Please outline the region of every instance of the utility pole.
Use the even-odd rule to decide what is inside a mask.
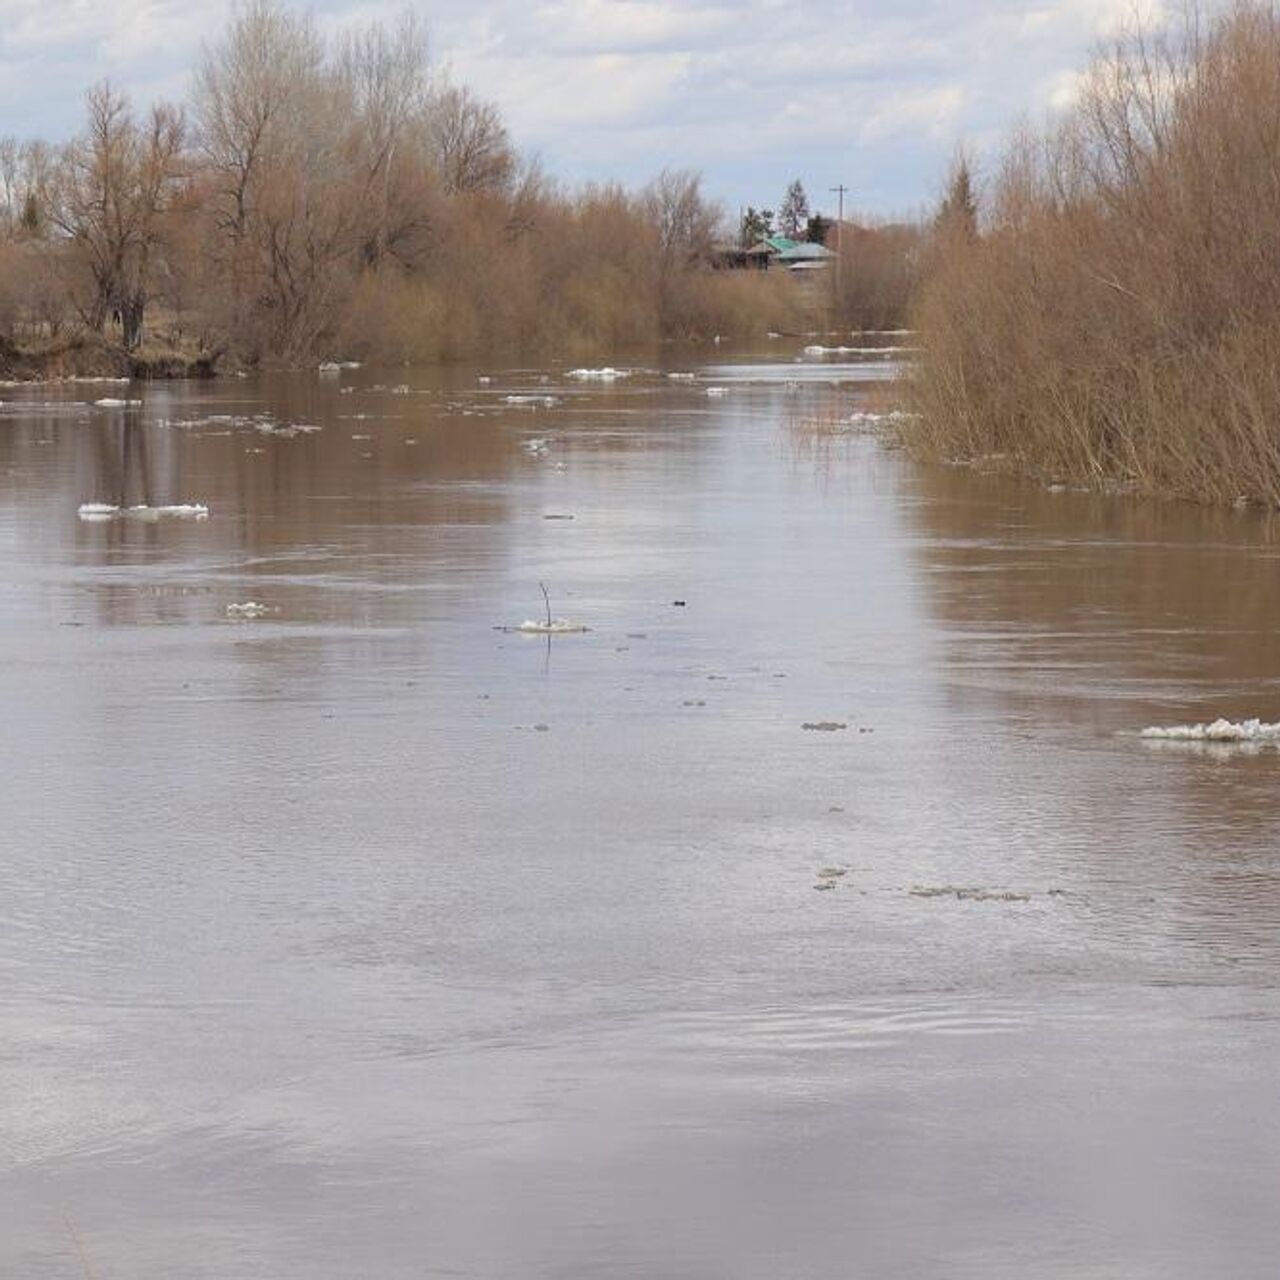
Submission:
[[[837,307],[842,301],[842,289],[841,258],[844,196],[849,189],[842,183],[829,189],[833,193],[838,194],[838,207],[836,245],[837,260],[835,269]]]

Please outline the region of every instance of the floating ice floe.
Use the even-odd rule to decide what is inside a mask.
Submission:
[[[282,438],[293,438],[299,435],[312,434],[320,431],[321,427],[313,424],[293,423],[281,424],[272,420],[256,420],[253,428],[261,434]]]
[[[140,505],[125,507],[105,503],[91,502],[82,504],[78,509],[78,516],[82,521],[97,522],[121,518],[152,522],[167,518],[188,519],[199,521],[207,520],[210,515],[208,505],[197,503],[175,504],[158,506]]]
[[[477,383],[481,385],[487,385],[492,382],[492,378],[487,375],[479,375],[477,378]]]
[[[893,410],[886,413],[863,411],[853,412],[844,422],[853,429],[874,429],[901,424],[919,419],[919,415],[900,410]]]
[[[566,377],[582,381],[603,381],[608,382],[628,377],[631,374],[629,370],[606,367],[598,369],[580,368],[567,371]]]
[[[1280,742],[1280,723],[1267,723],[1255,718],[1234,722],[1220,718],[1212,722],[1162,727],[1149,727],[1141,731],[1140,737],[1149,740],[1190,742],[1231,743]]]
[[[82,521],[91,522],[107,521],[116,518],[120,513],[120,509],[117,505],[91,502],[82,504],[78,509],[78,516]]]
[[[917,348],[904,346],[825,346],[816,344],[804,347],[804,354],[813,356],[833,354],[838,355],[891,355],[904,354],[917,350]]]
[[[728,388],[721,386],[708,386],[705,393],[708,398],[725,398],[728,394]]]
[[[229,603],[225,610],[227,616],[234,618],[259,618],[271,611],[268,606],[259,602],[250,600],[242,603]]]
[[[667,372],[667,379],[678,381],[691,382],[695,380],[696,375],[691,372]]]
[[[94,407],[105,408],[119,408],[140,406],[142,401],[138,399],[126,399],[106,397],[99,399],[94,402]]]
[[[504,402],[511,405],[530,406],[554,407],[558,402],[555,396],[547,395],[509,394],[504,397]]]
[[[531,634],[554,635],[584,633],[590,630],[587,626],[571,621],[560,619],[554,619],[549,621],[545,620],[526,620],[514,629],[520,633]]]
[[[139,505],[125,508],[122,514],[127,518],[149,521],[171,518],[203,521],[208,519],[210,513],[207,505],[199,503],[184,503],[159,506]]]
[[[544,438],[533,438],[523,442],[522,447],[526,452],[533,456],[539,456],[546,453],[549,447],[549,441]]]
[[[323,361],[318,366],[318,372],[327,375],[334,375],[344,370],[355,369],[362,367],[360,362],[354,361]]]

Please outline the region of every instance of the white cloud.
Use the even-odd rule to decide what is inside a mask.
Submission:
[[[591,54],[654,50],[686,49],[724,36],[734,20],[734,10],[729,6],[704,8],[662,0],[555,0],[534,10],[536,22],[544,31],[548,48]]]
[[[945,141],[955,136],[956,124],[965,100],[965,91],[962,86],[951,84],[921,90],[890,93],[877,103],[874,110],[859,126],[859,137],[866,142],[885,141],[911,134],[937,141]]]
[[[420,0],[435,57],[503,107],[514,137],[572,180],[614,177],[637,182],[666,165],[702,167],[710,187],[732,204],[774,202],[789,177],[811,175],[815,188],[844,179],[893,208],[931,197],[955,140],[996,137],[1017,118],[1069,105],[1092,44],[1119,32],[1135,13],[1151,22],[1164,21],[1173,10],[1164,0],[990,0],[900,0],[890,7],[877,0],[462,0]],[[107,74],[139,96],[182,93],[203,39],[215,34],[230,12],[232,0],[19,0],[0,0],[0,133],[64,135],[76,127],[84,87]],[[395,16],[402,0],[315,0],[317,19],[326,31],[356,20]]]

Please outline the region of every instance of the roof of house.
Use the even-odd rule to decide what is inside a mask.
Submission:
[[[776,251],[780,254],[784,253],[796,247],[798,242],[788,237],[781,235],[773,235],[765,238],[764,243]]]
[[[817,262],[833,258],[838,255],[823,246],[815,243],[793,243],[787,248],[778,253],[778,262],[793,263],[805,261]]]

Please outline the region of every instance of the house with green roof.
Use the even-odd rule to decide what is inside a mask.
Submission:
[[[763,270],[775,265],[794,272],[807,272],[826,268],[837,255],[816,242],[800,241],[781,235],[771,235],[744,249],[727,246],[718,251],[716,257],[717,265],[726,268],[753,268]]]

